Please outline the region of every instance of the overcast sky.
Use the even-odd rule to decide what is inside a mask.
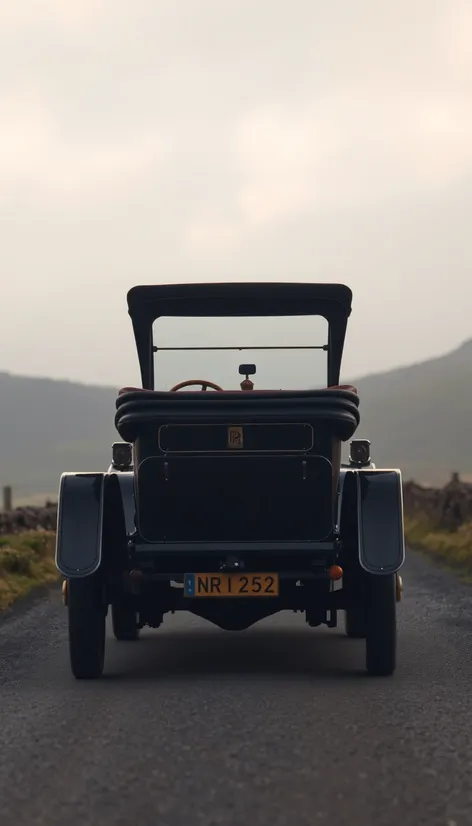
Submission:
[[[330,280],[348,283],[355,293],[344,375],[358,375],[437,355],[472,337],[472,3],[466,0],[133,0],[18,0],[0,5],[0,278],[1,282],[0,369],[24,374],[71,378],[94,383],[128,384],[137,380],[136,360],[124,295],[133,284],[204,280]]]

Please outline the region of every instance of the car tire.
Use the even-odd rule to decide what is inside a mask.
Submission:
[[[139,637],[139,630],[137,626],[137,617],[136,612],[132,607],[121,601],[112,603],[111,607],[113,632],[115,637],[118,641],[136,641]]]
[[[68,620],[70,662],[73,675],[77,679],[95,679],[100,677],[103,673],[105,653],[106,609],[103,597],[103,589],[101,579],[96,573],[87,577],[68,580],[67,592]]]
[[[368,673],[373,676],[390,676],[394,673],[396,665],[396,584],[395,575],[366,575],[366,668]]]
[[[365,573],[362,568],[358,565],[353,568],[349,569],[344,573],[343,580],[343,590],[346,594],[347,598],[347,602],[344,613],[345,617],[345,632],[348,637],[354,639],[365,639],[366,633],[366,615],[365,610],[364,587]]]
[[[366,621],[362,605],[346,609],[345,614],[345,631],[347,636],[352,639],[365,639],[366,635]]]

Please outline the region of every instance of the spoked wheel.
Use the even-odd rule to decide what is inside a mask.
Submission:
[[[137,623],[137,615],[132,605],[127,604],[124,600],[112,603],[112,620],[113,632],[116,639],[120,641],[136,641],[139,637],[139,629]]]
[[[104,669],[106,612],[101,579],[96,573],[87,577],[69,580],[67,588],[68,621],[69,629],[69,647],[71,667],[74,676],[78,679],[94,679],[101,676]]]
[[[366,668],[369,674],[376,676],[391,676],[396,669],[396,579],[395,574],[389,575],[370,575],[366,575],[366,589],[365,593],[366,605]]]

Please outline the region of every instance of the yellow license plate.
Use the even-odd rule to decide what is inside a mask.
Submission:
[[[277,597],[279,593],[279,579],[277,574],[273,573],[253,574],[235,574],[191,573],[185,575],[184,586],[184,595],[191,598],[200,597]]]

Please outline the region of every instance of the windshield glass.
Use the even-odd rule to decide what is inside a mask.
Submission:
[[[327,385],[327,356],[328,324],[324,318],[317,316],[282,317],[219,318],[159,318],[153,328],[154,344],[158,349],[154,356],[155,376],[155,389],[168,391],[176,384],[187,379],[206,379],[218,384],[224,389],[239,389],[241,380],[246,378],[239,374],[239,364],[252,364],[256,365],[256,374],[251,377],[255,389],[316,389]],[[235,349],[166,350],[160,348],[249,348]],[[316,347],[320,349],[296,349]],[[256,348],[283,348],[279,349],[260,349]]]

